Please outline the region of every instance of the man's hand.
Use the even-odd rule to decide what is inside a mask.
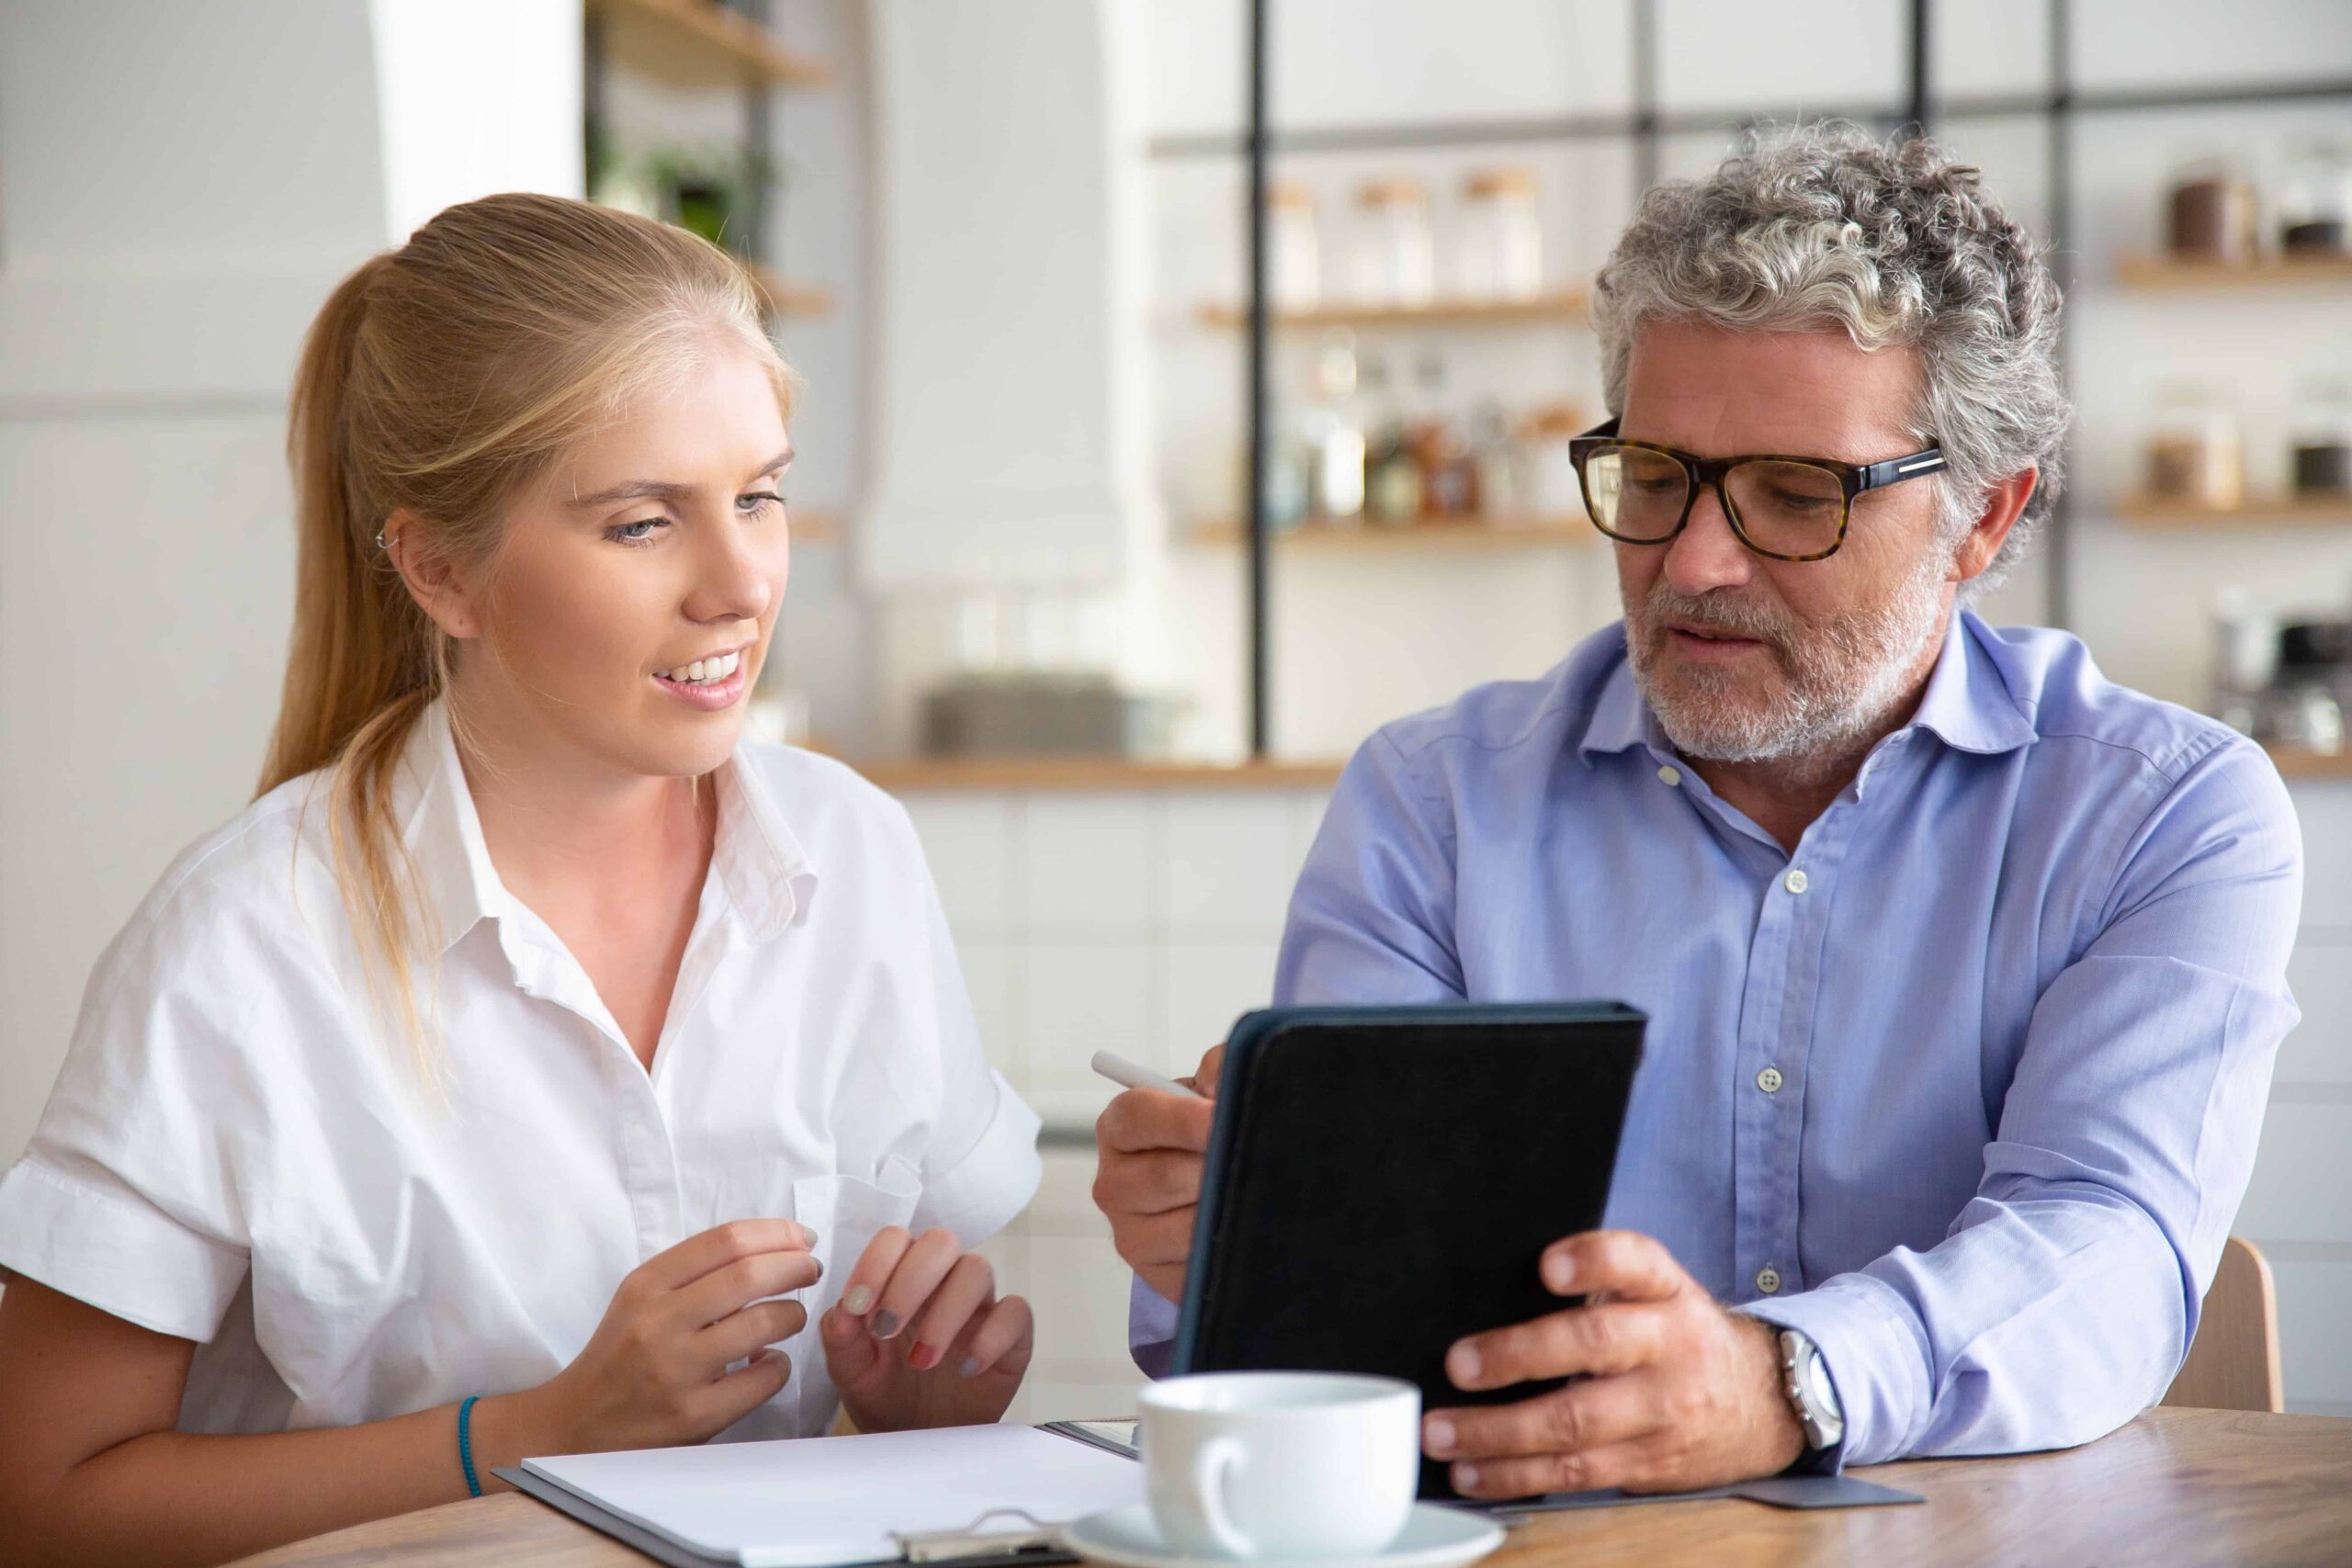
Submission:
[[[1180,1080],[1209,1100],[1142,1089],[1127,1090],[1114,1099],[1097,1121],[1098,1173],[1091,1191],[1095,1201],[1112,1224],[1115,1251],[1152,1289],[1172,1302],[1181,1298],[1224,1046],[1220,1043],[1205,1055],[1193,1077]]]
[[[1447,1354],[1447,1374],[1457,1387],[1479,1392],[1569,1373],[1589,1375],[1548,1393],[1513,1404],[1433,1410],[1423,1420],[1424,1449],[1433,1458],[1453,1461],[1453,1484],[1465,1495],[1488,1499],[1613,1487],[1640,1493],[1690,1490],[1779,1472],[1804,1450],[1804,1433],[1781,1387],[1776,1331],[1769,1325],[1730,1314],[1688,1276],[1660,1243],[1645,1235],[1623,1231],[1584,1233],[1555,1244],[1541,1257],[1541,1278],[1555,1294],[1586,1293],[1588,1304],[1463,1339]]]

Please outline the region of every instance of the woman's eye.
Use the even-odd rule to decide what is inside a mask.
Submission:
[[[775,492],[756,492],[739,497],[738,507],[742,507],[747,515],[757,515],[772,504],[780,507],[784,504],[785,498]],[[743,506],[744,502],[750,503],[748,507]]]
[[[623,544],[642,544],[650,536],[650,531],[667,525],[667,518],[651,518],[619,525],[607,531],[607,537]]]

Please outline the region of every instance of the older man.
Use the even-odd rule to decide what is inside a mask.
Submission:
[[[2109,1431],[2159,1397],[2181,1361],[2251,1166],[2275,1048],[2299,1017],[2283,978],[2301,893],[2301,844],[2285,791],[2262,751],[2214,721],[2109,683],[2078,641],[2052,630],[1995,629],[1959,605],[2012,562],[2053,495],[2067,410],[2056,368],[2059,295],[2030,243],[1968,168],[1918,140],[1885,147],[1842,125],[1760,138],[1706,179],[1650,191],[1600,278],[1597,312],[1611,422],[1577,445],[1589,510],[1613,542],[1624,616],[1540,681],[1494,684],[1377,732],[1349,763],[1295,891],[1274,987],[1281,1004],[1623,997],[1652,1017],[1603,1231],[1563,1238],[1540,1261],[1546,1285],[1592,1303],[1453,1345],[1447,1371],[1467,1391],[1589,1373],[1540,1397],[1426,1414],[1423,1440],[1465,1494],[1491,1498],[1600,1486],[1671,1490],[1807,1466],[2072,1445]],[[1132,1330],[1140,1364],[1158,1370],[1182,1282],[1210,1106],[1137,1090],[1104,1112],[1096,1195],[1137,1279]]]

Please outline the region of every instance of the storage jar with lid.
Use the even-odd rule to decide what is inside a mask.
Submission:
[[[2352,253],[2352,146],[2339,141],[2310,141],[2296,149],[2290,156],[2279,193],[2280,250],[2289,256],[2341,256]]]
[[[1314,310],[1320,299],[1320,252],[1314,197],[1306,186],[1295,180],[1275,180],[1267,186],[1269,265],[1268,298],[1274,309],[1285,311]]]
[[[1355,248],[1355,291],[1360,301],[1379,306],[1408,308],[1428,305],[1433,296],[1433,246],[1427,186],[1410,177],[1390,177],[1365,182],[1358,195],[1359,224]]]
[[[2162,501],[2222,510],[2234,509],[2244,502],[2245,478],[2242,444],[2236,416],[2216,395],[2201,387],[2186,386],[2170,389],[2158,405],[2147,446],[2146,484],[2151,496]]]
[[[2258,220],[2256,193],[2241,163],[2231,154],[2215,152],[2200,154],[2182,164],[2169,195],[2168,246],[2175,256],[2241,265],[2253,262],[2256,254]]]
[[[1539,295],[1543,286],[1541,224],[1537,209],[1537,177],[1532,170],[1522,167],[1497,167],[1474,172],[1464,180],[1458,237],[1459,272],[1463,295],[1475,299],[1528,299]]]

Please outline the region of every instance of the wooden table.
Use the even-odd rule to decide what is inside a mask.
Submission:
[[[1903,1462],[1854,1472],[1928,1497],[1926,1505],[1804,1512],[1727,1499],[1544,1515],[1522,1523],[1482,1568],[1655,1568],[1679,1561],[1740,1566],[1849,1562],[1873,1565],[2165,1563],[2352,1563],[2352,1419],[2156,1408],[2105,1439],[2073,1450],[2014,1457]],[[505,1564],[519,1568],[625,1568],[651,1561],[527,1497],[506,1493],[363,1525],[244,1560],[250,1565]]]

